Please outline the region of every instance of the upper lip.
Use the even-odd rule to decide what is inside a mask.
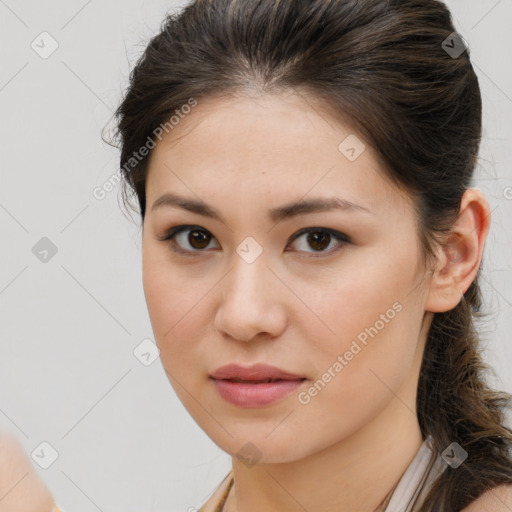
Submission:
[[[235,364],[229,364],[216,369],[210,376],[215,379],[220,380],[235,379],[237,378],[243,380],[262,380],[271,379],[292,380],[305,379],[305,377],[284,371],[278,368],[267,364],[258,363],[251,366],[245,367]]]

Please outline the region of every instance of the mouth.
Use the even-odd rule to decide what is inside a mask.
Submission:
[[[232,382],[255,383],[265,383],[289,380],[295,381],[300,380],[305,380],[304,375],[295,374],[284,370],[274,366],[262,363],[257,363],[247,367],[232,363],[216,369],[210,376],[212,378],[216,380],[227,380]]]
[[[245,408],[255,408],[268,406],[282,400],[300,388],[307,379],[306,377],[286,371],[277,367],[263,363],[257,363],[247,367],[232,363],[219,368],[209,375],[219,395],[226,401],[238,407]]]
[[[259,380],[252,379],[248,380],[239,378],[219,379],[211,378],[215,388],[220,396],[226,401],[235,406],[241,408],[259,408],[266,407],[281,401],[293,393],[298,391],[304,384],[307,378],[285,379],[276,378],[258,379]]]
[[[216,380],[221,380],[235,383],[252,384],[261,384],[277,382],[290,381],[302,381],[307,379],[305,378],[290,379],[272,378],[256,380],[246,380],[239,378],[231,378],[229,379],[213,379]]]

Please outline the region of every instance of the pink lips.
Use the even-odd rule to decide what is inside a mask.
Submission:
[[[229,402],[240,407],[260,407],[274,402],[289,394],[300,386],[307,378],[287,372],[273,366],[259,363],[248,367],[244,367],[234,364],[230,364],[219,368],[210,375],[220,395]]]

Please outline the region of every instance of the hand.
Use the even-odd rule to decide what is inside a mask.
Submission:
[[[54,500],[51,494],[36,472],[19,441],[10,434],[0,431],[0,512],[52,512],[54,505]]]

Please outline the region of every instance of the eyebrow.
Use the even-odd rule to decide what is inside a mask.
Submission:
[[[296,216],[312,213],[323,212],[334,210],[342,210],[348,212],[362,212],[374,215],[376,214],[364,206],[344,199],[332,197],[330,198],[319,198],[294,202],[269,210],[268,215],[268,219],[275,223],[278,223]],[[203,202],[169,193],[167,193],[156,199],[151,208],[152,212],[163,207],[178,207],[197,214],[210,218],[218,220],[225,223],[222,217],[215,209]]]

